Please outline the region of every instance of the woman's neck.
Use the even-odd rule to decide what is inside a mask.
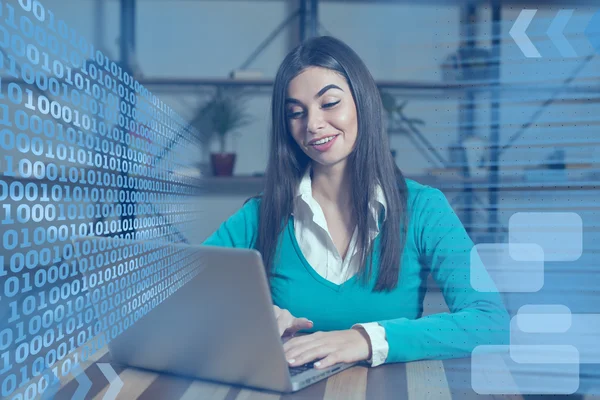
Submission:
[[[315,163],[312,167],[312,178],[311,176],[313,197],[317,200],[325,201],[330,204],[343,209],[348,207],[351,202],[351,181],[349,171],[345,163],[340,163],[336,165],[326,167]]]

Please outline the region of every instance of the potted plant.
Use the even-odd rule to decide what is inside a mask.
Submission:
[[[226,147],[226,142],[228,137],[241,127],[247,125],[252,119],[250,114],[246,113],[246,97],[238,90],[218,87],[214,96],[207,102],[201,106],[193,119],[191,124],[197,128],[200,135],[199,140],[201,145],[206,148],[210,148],[214,140],[218,140],[219,144],[219,152],[210,152],[210,158],[213,175],[218,176],[231,176],[235,165],[236,155],[234,152],[227,152]]]

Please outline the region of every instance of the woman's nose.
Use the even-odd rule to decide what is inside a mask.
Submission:
[[[308,117],[307,128],[308,132],[312,134],[316,134],[325,127],[326,124],[322,114],[320,111],[311,111]]]

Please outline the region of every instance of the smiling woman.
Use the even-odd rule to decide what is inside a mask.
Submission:
[[[298,46],[285,57],[276,75],[271,106],[272,126],[265,190],[262,194],[251,199],[203,243],[209,245],[254,248],[262,254],[269,281],[276,315],[282,335],[304,330],[312,334],[290,339],[283,346],[292,367],[320,359],[319,369],[341,362],[365,361],[373,366],[392,362],[468,356],[476,346],[486,344],[506,344],[508,340],[508,314],[466,231],[441,191],[404,177],[396,165],[389,149],[380,94],[374,80],[360,57],[348,46],[336,38],[325,36],[311,39]],[[422,316],[424,294],[429,273],[440,287],[451,313]],[[487,285],[487,292],[477,292],[470,284],[471,274],[477,274],[478,283]]]

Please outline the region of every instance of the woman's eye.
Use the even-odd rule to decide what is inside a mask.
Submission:
[[[288,115],[288,118],[295,119],[299,117],[304,113],[302,112],[297,112],[293,113],[289,113]],[[334,106],[340,102],[342,100],[338,100],[337,102],[328,103],[323,105],[323,108],[330,108]]]

